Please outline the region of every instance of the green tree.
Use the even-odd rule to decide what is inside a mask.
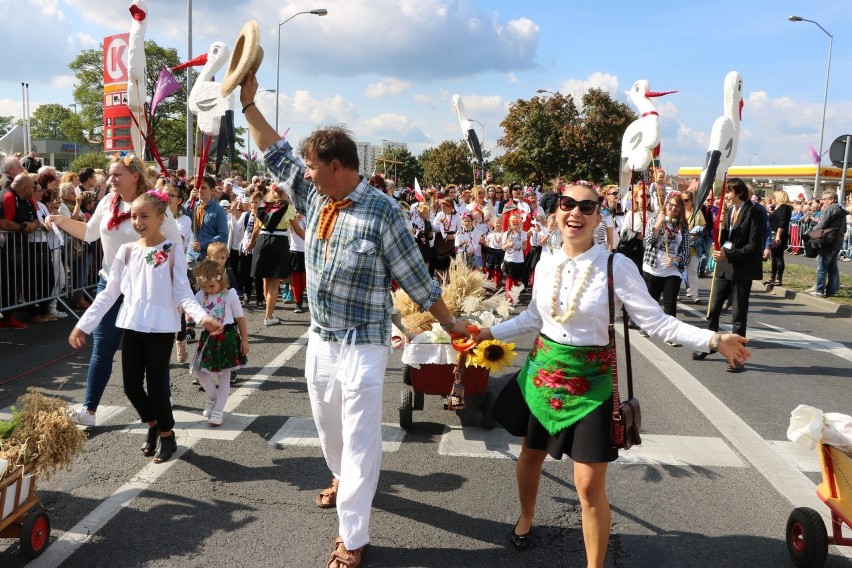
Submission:
[[[497,143],[507,150],[497,161],[504,170],[504,175],[507,180],[533,181],[540,183],[564,172],[568,168],[569,156],[561,141],[564,127],[578,123],[580,116],[579,111],[571,95],[563,96],[561,92],[549,97],[534,97],[529,100],[520,99],[510,105],[509,111],[501,124],[504,134]]]
[[[386,150],[383,154],[376,159],[377,168],[386,179],[394,179],[398,186],[407,187],[414,187],[414,177],[422,178],[422,172],[419,161],[407,149],[401,148],[391,148]]]
[[[0,116],[0,135],[5,133],[15,125],[14,116]]]
[[[68,65],[78,80],[73,92],[75,101],[80,105],[80,116],[83,127],[89,134],[91,140],[102,140],[103,112],[103,83],[102,46],[97,49],[84,50]],[[185,137],[187,92],[183,89],[160,102],[156,110],[156,115],[149,119],[161,156],[173,153],[187,155]],[[146,100],[150,102],[162,67],[172,67],[181,63],[176,48],[165,48],[148,39],[145,44],[147,70],[146,87]],[[181,84],[185,84],[187,69],[172,73]],[[189,156],[194,152],[191,148]]]
[[[87,167],[91,167],[95,169],[102,169],[106,170],[109,166],[109,158],[104,153],[96,152],[80,154],[77,159],[72,162],[69,168],[70,171],[78,172]]]
[[[581,118],[578,124],[568,125],[563,129],[562,142],[571,158],[569,167],[566,172],[569,179],[586,179],[604,183],[617,183],[620,162],[621,140],[629,124],[638,117],[626,104],[613,100],[608,93],[596,88],[588,91],[582,96]]]
[[[419,158],[424,180],[426,185],[431,185],[455,183],[460,184],[469,184],[473,182],[473,156],[464,141],[443,141],[436,147],[424,151]]]
[[[65,132],[62,126],[64,122],[68,121],[69,126],[73,120],[74,114],[70,109],[60,104],[52,103],[41,105],[36,108],[31,115],[31,130],[33,138],[44,138],[60,140],[65,140]]]

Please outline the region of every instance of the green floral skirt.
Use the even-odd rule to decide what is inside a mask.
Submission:
[[[211,337],[208,331],[202,331],[198,345],[199,350],[204,346],[201,367],[212,372],[220,372],[226,370],[237,369],[246,364],[247,358],[240,353],[241,337],[237,328],[233,325],[227,326],[223,333]]]

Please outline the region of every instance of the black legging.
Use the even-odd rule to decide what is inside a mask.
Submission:
[[[786,246],[776,245],[771,250],[771,280],[779,283],[783,283],[783,275],[785,268],[785,262],[784,257]]]
[[[668,276],[664,277],[656,276],[645,273],[644,276],[648,289],[649,294],[655,301],[659,301],[662,295],[663,301],[663,310],[665,314],[672,316],[677,316],[677,297],[681,284],[682,280],[680,276]]]
[[[160,431],[170,431],[174,426],[174,419],[169,399],[169,366],[175,333],[146,333],[130,330],[124,330],[122,345],[122,366],[124,389],[126,395],[138,413],[143,422],[157,421]]]

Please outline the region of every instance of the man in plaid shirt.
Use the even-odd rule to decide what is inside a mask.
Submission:
[[[369,519],[372,500],[376,491],[381,459],[381,408],[383,379],[390,349],[391,278],[424,310],[428,309],[447,331],[467,336],[464,322],[453,317],[441,298],[440,285],[429,277],[401,207],[390,197],[370,185],[360,176],[356,145],[349,132],[342,128],[317,129],[298,147],[305,165],[293,155],[292,147],[276,133],[253,103],[258,86],[253,72],[242,83],[240,99],[252,137],[264,154],[264,162],[306,220],[305,252],[307,275],[307,291],[312,318],[305,372],[311,404],[325,459],[334,477],[332,485],[315,498],[320,508],[337,507],[340,535],[335,542],[328,566],[359,566],[364,546],[369,542]]]

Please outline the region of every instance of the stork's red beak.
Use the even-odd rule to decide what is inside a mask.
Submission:
[[[146,12],[141,9],[135,4],[130,6],[129,10],[133,19],[138,22],[144,21],[146,17]]]
[[[741,99],[739,103],[739,116],[740,122],[742,119],[742,110],[744,107],[744,101]]]
[[[186,62],[171,68],[171,71],[175,71],[179,70],[184,69],[191,66],[202,66],[206,64],[208,59],[208,55],[205,51],[205,53],[194,58]]]
[[[669,94],[678,93],[677,89],[672,91],[665,91],[661,92],[651,91],[646,92],[645,95],[648,98],[658,97],[663,96]]]

